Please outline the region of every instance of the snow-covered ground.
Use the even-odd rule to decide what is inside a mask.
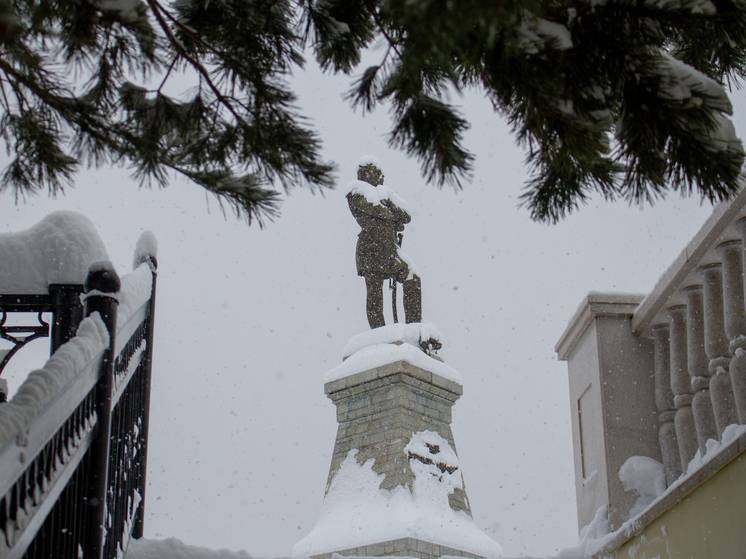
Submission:
[[[188,545],[175,538],[169,538],[162,540],[148,539],[132,540],[127,550],[126,559],[251,559],[250,555],[244,551],[214,550]]]

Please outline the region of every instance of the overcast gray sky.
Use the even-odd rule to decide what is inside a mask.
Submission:
[[[350,336],[366,328],[363,280],[355,275],[354,248],[357,230],[343,193],[361,154],[376,154],[383,163],[387,182],[416,210],[403,244],[422,272],[425,320],[434,322],[445,335],[444,359],[465,376],[464,395],[454,409],[454,433],[475,518],[511,555],[547,553],[577,540],[566,371],[553,352],[553,345],[584,294],[591,289],[646,293],[712,209],[674,196],[647,209],[595,201],[556,226],[535,224],[517,204],[526,175],[523,152],[515,146],[507,126],[477,92],[456,99],[472,124],[465,143],[476,155],[474,179],[461,193],[425,185],[417,162],[385,147],[389,118],[383,109],[364,118],[350,110],[340,96],[349,86],[347,78],[324,76],[311,64],[294,79],[302,108],[321,131],[325,156],[339,163],[339,189],[323,197],[295,189],[283,204],[282,217],[263,231],[223,214],[201,189],[179,179],[163,190],[141,190],[123,169],[86,170],[77,177],[76,186],[55,200],[39,195],[15,206],[12,193],[1,194],[3,232],[28,228],[53,209],[75,209],[94,220],[120,274],[129,270],[135,241],[142,230],[153,229],[159,241],[159,276],[146,526],[146,537],[177,537],[193,545],[246,550],[255,556],[282,556],[311,528],[321,503],[336,427],[333,405],[323,395],[322,374],[340,362],[342,348]],[[46,341],[18,355],[12,372],[14,379],[43,359]],[[746,97],[735,95],[736,107],[746,107]],[[737,130],[745,130],[743,118],[736,117]]]

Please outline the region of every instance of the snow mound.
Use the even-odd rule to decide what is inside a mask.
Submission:
[[[421,342],[431,338],[443,344],[443,336],[432,323],[397,323],[365,331],[352,337],[345,346],[343,350],[343,360],[366,347],[381,344],[406,343],[419,348]]]
[[[454,489],[464,487],[455,453],[444,438],[430,430],[414,434],[407,447],[410,458],[409,463],[415,477],[412,489],[402,486],[389,490],[379,488],[385,476],[373,472],[373,458],[360,465],[357,460],[357,449],[351,450],[332,479],[323,504],[319,520],[309,534],[293,546],[292,557],[299,558],[409,537],[462,550],[486,557],[495,557],[501,554],[501,547],[485,534],[467,513],[450,508],[448,497]],[[439,468],[441,462],[448,464],[448,468]],[[439,447],[434,451],[428,447]],[[425,455],[418,455],[424,449]]]
[[[185,544],[174,537],[162,540],[154,540],[148,539],[132,540],[127,548],[126,559],[251,559],[250,555],[244,551],[210,550]]]
[[[121,288],[118,296],[119,302],[117,313],[117,330],[121,329],[138,309],[150,299],[152,287],[152,275],[150,267],[147,263],[142,263],[135,270],[124,276],[121,280]]]
[[[613,536],[609,529],[607,510],[606,506],[601,506],[596,512],[591,522],[582,528],[579,535],[579,541],[577,545],[573,547],[564,549],[557,553],[554,559],[590,559],[597,553],[603,549]]]
[[[724,429],[720,441],[713,439],[706,440],[705,450],[705,454],[702,455],[699,448],[687,467],[687,472],[679,478],[669,487],[669,491],[680,484],[698,470],[713,459],[716,456],[727,446],[733,441],[739,438],[746,433],[746,425],[730,424]]]
[[[18,389],[10,401],[0,405],[0,449],[8,444],[18,435],[28,429],[34,419],[39,416],[70,383],[74,381],[77,375],[92,362],[98,359],[109,343],[108,333],[98,313],[94,313],[85,319],[79,325],[76,335],[71,340],[64,344],[53,354],[42,368],[31,372]]]
[[[385,185],[374,186],[364,181],[358,180],[353,180],[348,185],[346,194],[360,194],[369,202],[375,205],[379,205],[388,200],[412,216],[412,212],[405,200],[398,196],[395,192]]]
[[[641,512],[656,499],[665,492],[665,476],[663,464],[653,459],[645,456],[630,456],[620,468],[618,474],[620,480],[626,492],[634,492],[638,497],[628,513],[628,518],[632,518]]]
[[[158,250],[158,244],[155,235],[150,231],[144,231],[138,239],[133,257],[133,269],[135,269],[143,263],[149,261],[150,257],[157,258]]]
[[[413,455],[432,460],[434,464],[444,470],[452,469],[454,471],[459,468],[459,460],[455,452],[450,446],[447,440],[438,433],[430,430],[426,430],[413,434],[409,442],[405,447],[405,451],[410,457]],[[462,487],[461,483],[453,488]]]
[[[92,222],[80,213],[68,211],[57,211],[50,214],[34,226],[22,232],[0,234],[0,293],[9,294],[38,294],[47,292],[49,284],[59,283],[78,284],[84,283],[89,267],[92,263],[109,260],[106,250]]]

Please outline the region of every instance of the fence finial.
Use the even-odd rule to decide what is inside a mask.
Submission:
[[[87,294],[93,291],[101,293],[112,294],[116,293],[120,290],[121,284],[120,279],[111,262],[107,261],[101,261],[91,264],[85,283],[85,290]]]

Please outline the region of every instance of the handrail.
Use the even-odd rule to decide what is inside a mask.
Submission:
[[[5,556],[0,549],[0,556],[4,559],[22,559],[27,551],[33,540],[59,498],[84,458],[90,446],[94,436],[94,428],[96,424],[95,414],[89,423],[89,427],[81,437],[69,459],[62,468],[55,471],[54,479],[49,481],[48,488],[30,518],[26,518],[26,524],[18,539]]]
[[[6,494],[39,453],[59,429],[59,427],[82,402],[95,385],[99,378],[101,360],[103,350],[95,358],[91,360],[77,378],[67,387],[43,413],[35,418],[25,433],[20,433],[4,447],[0,451],[0,462],[3,466],[0,470],[0,497]]]
[[[116,355],[120,354],[125,346],[137,329],[146,320],[149,309],[149,301],[147,301],[137,309],[124,324],[120,326],[118,325],[115,341],[114,351]]]
[[[632,328],[636,334],[645,335],[656,318],[667,305],[669,301],[697,269],[714,246],[729,237],[737,237],[736,233],[730,229],[737,218],[746,213],[746,188],[744,188],[730,201],[723,202],[717,205],[710,216],[674,261],[660,277],[653,289],[642,301],[633,315]]]

